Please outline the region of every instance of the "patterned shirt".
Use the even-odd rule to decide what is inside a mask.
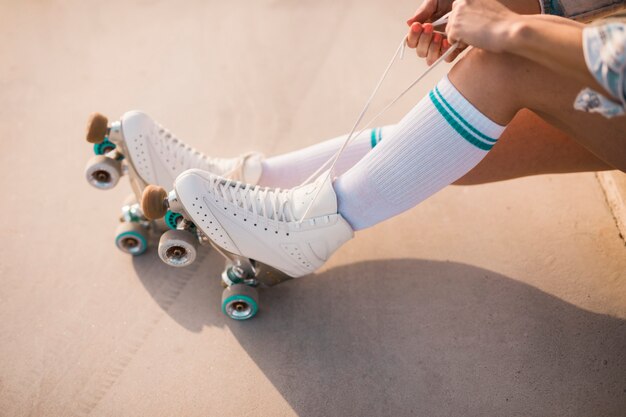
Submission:
[[[626,23],[613,22],[595,26],[586,27],[583,31],[583,46],[585,61],[591,73],[611,96],[608,97],[589,88],[583,89],[576,98],[574,106],[577,110],[595,113],[599,113],[608,118],[626,114]]]

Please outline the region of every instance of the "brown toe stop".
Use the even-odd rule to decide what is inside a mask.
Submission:
[[[164,188],[153,185],[149,185],[143,190],[141,205],[143,213],[147,219],[154,220],[164,217],[167,211],[165,201],[167,197],[167,193]]]
[[[101,143],[105,138],[107,134],[108,124],[108,119],[103,115],[99,113],[92,113],[89,118],[87,126],[86,140],[91,143]]]

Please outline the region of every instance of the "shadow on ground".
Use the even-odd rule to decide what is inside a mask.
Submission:
[[[311,277],[292,281],[261,292],[261,311],[255,319],[241,323],[226,319],[219,310],[221,289],[217,277],[223,264],[218,256],[212,253],[201,260],[191,279],[183,280],[185,287],[177,301],[162,306],[177,323],[196,333],[204,326],[228,326],[250,356],[296,412],[302,416],[392,416],[416,415],[439,416],[462,415],[623,416],[626,409],[626,325],[624,320],[586,311],[532,287],[491,271],[459,263],[409,259],[365,262],[334,268]],[[163,277],[154,272],[154,260],[146,258],[135,260],[135,268],[141,280],[158,302],[163,288]]]

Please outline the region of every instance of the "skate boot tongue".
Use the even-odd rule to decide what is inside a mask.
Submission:
[[[324,171],[315,182],[294,189],[291,200],[292,207],[291,208],[297,222],[301,220],[306,210],[309,206],[314,197],[316,197],[304,220],[328,215],[337,214],[337,200],[330,176],[328,176],[328,171]]]

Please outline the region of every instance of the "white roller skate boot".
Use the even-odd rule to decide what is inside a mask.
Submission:
[[[230,180],[201,170],[194,169],[185,172],[176,179],[173,192],[168,195],[169,210],[181,212],[185,218],[194,223],[212,242],[228,252],[252,259],[277,269],[292,277],[299,277],[313,272],[325,263],[333,253],[354,235],[352,228],[337,211],[337,198],[329,178],[324,174],[314,183],[286,190],[261,187]],[[299,221],[319,188],[319,192],[305,218]]]
[[[262,155],[257,153],[248,153],[235,158],[214,158],[203,154],[182,142],[144,113],[137,111],[131,111],[124,114],[120,120],[109,124],[106,117],[96,113],[91,116],[87,130],[87,141],[94,144],[95,156],[90,159],[85,170],[86,179],[93,186],[100,189],[109,189],[115,187],[122,175],[127,175],[133,192],[122,207],[121,223],[118,227],[115,240],[116,246],[124,252],[134,255],[144,254],[148,243],[148,235],[151,230],[160,233],[167,227],[171,229],[180,229],[181,216],[170,212],[165,217],[165,225],[156,225],[144,216],[138,204],[146,185],[153,184],[168,188],[172,186],[177,175],[190,168],[199,168],[223,176],[252,183],[256,183],[260,179]],[[196,235],[177,230],[170,231],[189,245],[189,249],[193,256],[186,258],[185,264],[191,263],[195,257]]]
[[[168,188],[172,186],[176,177],[187,169],[196,168],[202,169],[218,175],[254,184],[260,179],[262,155],[258,153],[249,153],[233,158],[217,158],[208,156],[187,145],[146,114],[138,111],[131,111],[124,114],[120,120],[109,125],[107,118],[97,113],[91,116],[88,126],[87,141],[95,144],[94,151],[97,155],[86,168],[87,179],[90,184],[101,189],[107,189],[115,186],[123,172],[129,174],[130,180],[142,190],[148,183]],[[102,167],[109,168],[104,174],[98,172],[96,160],[101,161],[107,157],[121,162],[112,169],[107,166]]]

